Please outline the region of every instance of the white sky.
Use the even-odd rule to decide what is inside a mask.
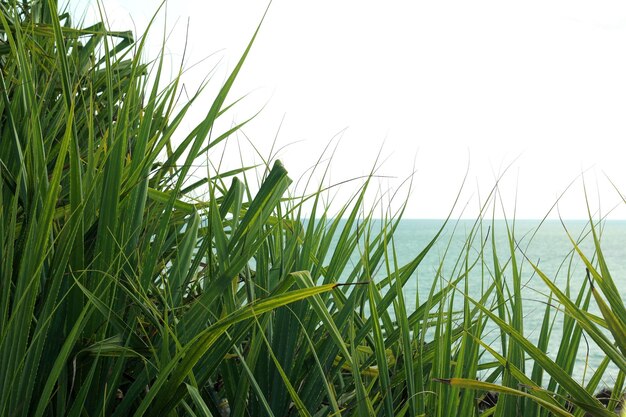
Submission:
[[[500,189],[508,217],[512,215],[517,192],[517,218],[542,218],[571,181],[584,171],[592,208],[608,212],[620,199],[607,180],[605,174],[626,194],[626,2],[618,1],[407,1],[321,0],[316,1],[274,0],[230,99],[251,93],[230,115],[228,122],[243,121],[263,107],[263,111],[244,131],[258,149],[267,156],[284,116],[276,147],[287,145],[278,155],[295,180],[316,161],[326,144],[341,131],[341,139],[332,164],[332,183],[368,173],[380,148],[386,161],[378,173],[396,178],[380,182],[382,187],[395,187],[412,172],[414,160],[417,169],[407,217],[445,218],[457,194],[468,164],[470,169],[462,200],[470,203],[464,217],[474,217],[480,200],[486,196],[505,166],[513,164],[502,181]],[[198,0],[172,1],[168,5],[168,26],[174,28],[168,44],[168,54],[174,62],[181,59],[188,16],[189,20],[188,65],[214,54],[184,79],[191,90],[208,71],[217,67],[212,84],[216,89],[236,63],[268,5],[257,0],[202,1]],[[143,28],[160,2],[153,0],[104,0],[113,29]],[[587,215],[579,180],[559,204],[560,214],[567,218],[583,218]],[[153,30],[153,55],[160,42],[161,25]],[[87,0],[72,0],[70,9],[83,10]],[[230,144],[227,155],[239,154],[235,144]],[[626,218],[623,207],[612,216]]]

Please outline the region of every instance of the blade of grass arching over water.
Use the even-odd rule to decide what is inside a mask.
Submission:
[[[622,353],[618,351],[611,341],[605,335],[593,322],[589,317],[587,312],[582,310],[564,294],[560,290],[544,273],[535,266],[532,262],[528,261],[530,265],[534,268],[538,275],[550,289],[553,293],[564,306],[568,314],[571,315],[598,345],[604,353],[608,355],[621,370],[622,372],[626,372],[626,359]]]
[[[601,269],[600,273],[589,260],[580,247],[574,240],[567,230],[566,231],[567,235],[575,250],[587,268],[591,273],[598,286],[600,287],[607,298],[613,310],[615,310],[617,315],[621,317],[626,317],[626,309],[612,278],[605,261],[599,240],[595,231],[595,226],[591,223],[591,230],[593,235],[595,250]]]
[[[541,389],[541,384],[537,384],[518,368],[508,363],[507,359],[482,340],[476,335],[471,335],[475,340],[479,344],[496,359],[496,361],[504,367],[508,366],[509,371],[520,383],[518,386],[526,387],[533,390],[533,395],[556,406],[560,406],[552,393],[546,390]],[[534,415],[536,414],[531,414],[527,411],[528,415]]]
[[[601,248],[600,240],[595,226],[592,217],[587,194],[586,185],[583,176],[583,188],[589,222],[597,259],[601,274],[594,273],[594,276],[612,308],[624,323],[626,321],[626,308],[617,288],[612,278]],[[580,249],[575,247],[576,251],[584,258]],[[589,263],[584,259],[583,260],[585,264]]]
[[[588,273],[592,274],[593,282],[588,276],[588,280],[592,286],[592,292],[597,302],[599,295],[595,289],[594,283],[600,288],[609,302],[609,306],[604,305],[605,309],[600,306],[602,313],[612,311],[608,319],[612,324],[612,328],[609,328],[619,345],[624,355],[626,355],[626,347],[623,340],[626,336],[623,329],[626,328],[626,309],[624,305],[619,292],[616,287],[606,264],[598,237],[592,220],[590,220],[590,226],[594,242],[595,250],[601,270],[599,272],[584,254],[579,245],[573,239],[566,228],[567,235],[575,250],[585,265]],[[599,303],[605,304],[601,300]]]
[[[619,292],[615,286],[603,256],[599,240],[592,221],[590,219],[590,225],[597,257],[601,272],[597,271],[572,238],[568,231],[567,234],[577,253],[584,263],[587,269],[587,278],[591,286],[591,290],[595,300],[600,310],[606,321],[607,327],[615,339],[618,347],[621,351],[622,355],[626,356],[626,309],[624,305]],[[595,283],[602,291],[609,303],[608,306],[604,301],[597,290]],[[593,282],[589,276],[590,273],[593,277]]]
[[[624,323],[606,303],[601,296],[592,283],[591,284],[591,291],[602,315],[605,319],[607,327],[615,339],[617,346],[621,351],[624,356],[626,356],[626,327]]]
[[[491,312],[490,310],[474,300],[470,297],[467,298],[475,305],[498,326],[507,332],[509,336],[515,340],[534,360],[542,365],[545,371],[557,380],[560,385],[576,399],[576,404],[587,411],[595,413],[599,416],[611,417],[611,415],[598,401],[582,387],[568,374],[557,365],[543,352],[532,343],[521,335],[510,325]],[[539,273],[539,269],[534,269]]]

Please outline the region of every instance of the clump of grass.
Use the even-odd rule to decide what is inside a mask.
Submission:
[[[520,249],[514,222],[506,223],[507,246],[501,247],[494,236],[495,223],[479,218],[468,232],[458,253],[451,240],[443,242],[445,255],[429,280],[428,294],[419,294],[412,310],[403,290],[452,222],[448,218],[421,251],[406,262],[399,261],[394,233],[400,226],[404,205],[397,213],[379,212],[363,203],[375,176],[374,170],[331,218],[322,187],[305,196],[289,195],[290,179],[280,161],[268,162],[258,192],[248,186],[246,167],[191,180],[190,168],[210,150],[242,127],[216,132],[216,121],[230,110],[228,94],[252,46],[256,33],[200,123],[177,144],[172,141],[199,92],[177,110],[179,79],[162,81],[163,53],[149,66],[140,59],[147,38],[135,39],[130,32],[108,32],[104,23],[81,29],[74,27],[69,15],[58,12],[55,0],[14,4],[0,1],[0,379],[0,415],[21,416],[291,416],[551,415],[612,415],[623,387],[626,319],[623,302],[603,257],[596,223],[589,221],[595,252],[590,260],[572,237],[572,247],[590,273],[580,292],[560,288]],[[524,334],[523,268],[530,268],[550,290],[537,344],[530,342]],[[572,376],[572,365],[583,336],[588,335],[607,356],[585,387]],[[621,370],[606,407],[592,396],[609,362]],[[565,313],[562,339],[556,359],[546,354],[556,303]],[[489,326],[499,329],[498,345],[486,342]],[[478,296],[469,291],[474,278],[484,284]],[[497,401],[482,401],[488,392],[500,392]],[[207,191],[204,199],[191,198],[201,188]],[[603,317],[588,312],[593,301]]]
[[[204,409],[199,395],[225,357],[263,313],[331,289],[333,284],[295,289],[289,284],[276,285],[254,298],[241,297],[236,284],[240,275],[249,271],[249,263],[278,227],[274,213],[290,182],[285,169],[277,161],[254,196],[246,195],[244,184],[235,178],[226,188],[220,175],[188,183],[190,165],[206,151],[232,134],[214,132],[215,121],[227,111],[226,97],[245,59],[250,45],[215,99],[204,120],[175,147],[171,141],[195,97],[174,113],[178,90],[178,78],[160,88],[163,56],[151,67],[140,60],[146,37],[135,40],[130,32],[109,32],[102,23],[81,30],[73,27],[69,14],[58,14],[56,1],[15,3],[0,3],[1,74],[0,213],[0,295],[0,372],[1,376],[0,415],[163,415],[173,410]],[[210,199],[195,203],[185,196],[202,184],[210,188]]]

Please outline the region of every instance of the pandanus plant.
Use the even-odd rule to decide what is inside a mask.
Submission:
[[[198,126],[176,143],[173,138],[197,94],[176,111],[179,77],[162,85],[163,54],[150,66],[141,60],[147,38],[134,39],[130,32],[111,32],[101,23],[85,28],[75,28],[69,14],[59,13],[56,1],[0,1],[0,415],[18,416],[162,415],[178,407],[191,407],[214,369],[259,316],[280,306],[330,290],[333,285],[279,285],[242,302],[237,291],[238,279],[278,224],[274,214],[291,180],[280,162],[273,164],[255,196],[235,177],[228,186],[226,180],[242,170],[220,173],[190,183],[191,164],[238,130],[239,125],[219,135],[213,125],[228,110],[227,95],[249,51],[249,45]],[[203,186],[207,197],[202,202],[192,199],[191,193]]]
[[[228,101],[229,93],[246,59],[259,27],[198,125],[186,132],[183,121],[205,86],[180,104],[181,69],[173,80],[164,80],[164,52],[149,64],[142,60],[147,38],[110,30],[102,23],[78,29],[67,13],[59,13],[56,0],[0,1],[0,415],[17,416],[332,416],[513,415],[610,415],[618,401],[609,401],[606,408],[592,395],[610,362],[621,370],[613,388],[616,397],[623,390],[626,316],[622,299],[603,258],[596,229],[590,231],[595,244],[595,261],[588,260],[575,239],[571,239],[590,276],[578,295],[556,286],[520,249],[513,227],[507,225],[508,245],[504,253],[479,218],[466,236],[458,256],[449,238],[437,270],[418,274],[430,285],[428,293],[406,301],[405,289],[448,226],[446,221],[410,260],[401,262],[394,237],[406,204],[394,213],[366,205],[377,165],[332,217],[326,198],[332,191],[321,186],[294,196],[286,170],[278,160],[259,169],[260,184],[252,187],[246,167],[220,173],[206,156],[246,126],[247,120],[219,132],[216,126],[238,100]],[[524,337],[523,267],[530,267],[550,290],[537,344]],[[607,356],[584,388],[572,376],[572,367],[584,332]],[[546,354],[556,302],[565,313],[562,340],[555,360]],[[487,327],[495,325],[500,330],[499,347],[485,341]],[[497,402],[477,404],[488,390],[504,393]],[[483,284],[479,297],[469,296],[477,273]],[[201,163],[207,174],[198,179],[190,169]],[[320,163],[314,169],[325,182],[328,171]],[[601,315],[588,312],[593,299]]]
[[[254,42],[256,32],[198,126],[184,134],[182,122],[204,86],[184,104],[178,105],[180,76],[163,81],[164,53],[149,65],[141,59],[148,38],[135,39],[130,32],[110,32],[103,23],[77,29],[67,13],[59,13],[56,1],[0,1],[0,416],[57,416],[268,415],[365,413],[375,409],[390,415],[410,404],[411,413],[424,408],[422,361],[412,350],[431,323],[429,313],[452,287],[434,291],[428,301],[409,317],[402,301],[402,289],[434,241],[407,266],[397,266],[388,248],[399,218],[391,218],[374,227],[364,203],[369,177],[333,219],[328,217],[320,189],[297,199],[286,194],[291,181],[279,160],[266,166],[259,187],[249,187],[245,168],[215,173],[205,155],[239,131],[246,121],[218,133],[215,124],[231,107],[226,98]],[[207,166],[206,177],[192,180],[190,168],[199,162]],[[388,312],[393,305],[402,324],[396,329]],[[372,279],[378,270],[386,277],[378,284]],[[314,209],[305,216],[302,207],[312,201]],[[372,311],[371,317],[354,312]]]

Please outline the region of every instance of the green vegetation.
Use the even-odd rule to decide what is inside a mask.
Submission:
[[[581,291],[558,287],[517,246],[514,222],[508,224],[509,247],[503,254],[486,222],[478,218],[461,252],[445,254],[456,263],[453,271],[433,273],[430,293],[419,295],[417,308],[408,310],[403,289],[439,237],[438,233],[409,263],[398,264],[393,238],[403,210],[378,222],[363,202],[371,179],[330,219],[322,201],[323,189],[305,197],[290,197],[288,173],[278,160],[267,166],[258,192],[248,185],[246,169],[212,174],[192,182],[189,170],[213,147],[230,138],[242,125],[222,133],[214,130],[215,122],[230,110],[228,94],[254,40],[250,44],[199,125],[175,145],[172,140],[197,95],[176,111],[180,79],[162,81],[163,55],[150,66],[140,60],[145,38],[135,41],[131,33],[107,32],[104,24],[77,30],[67,14],[58,14],[56,0],[39,1],[0,1],[0,413],[4,416],[369,416],[524,416],[575,415],[614,416],[626,373],[626,308],[602,255],[599,227],[591,221],[588,229],[596,249],[585,255],[573,236],[571,257],[582,258],[590,274]],[[546,316],[536,345],[525,338],[521,268],[532,268],[545,284]],[[607,357],[584,386],[571,375],[579,345],[586,340]],[[593,396],[609,363],[620,370],[607,408]],[[555,361],[546,352],[554,320],[565,321]],[[482,276],[483,291],[477,298],[469,294],[470,273]],[[501,329],[497,346],[484,341],[487,325]],[[198,189],[208,190],[202,201],[192,197]],[[483,400],[499,391],[498,402]],[[590,307],[599,308],[600,315],[589,313]]]

